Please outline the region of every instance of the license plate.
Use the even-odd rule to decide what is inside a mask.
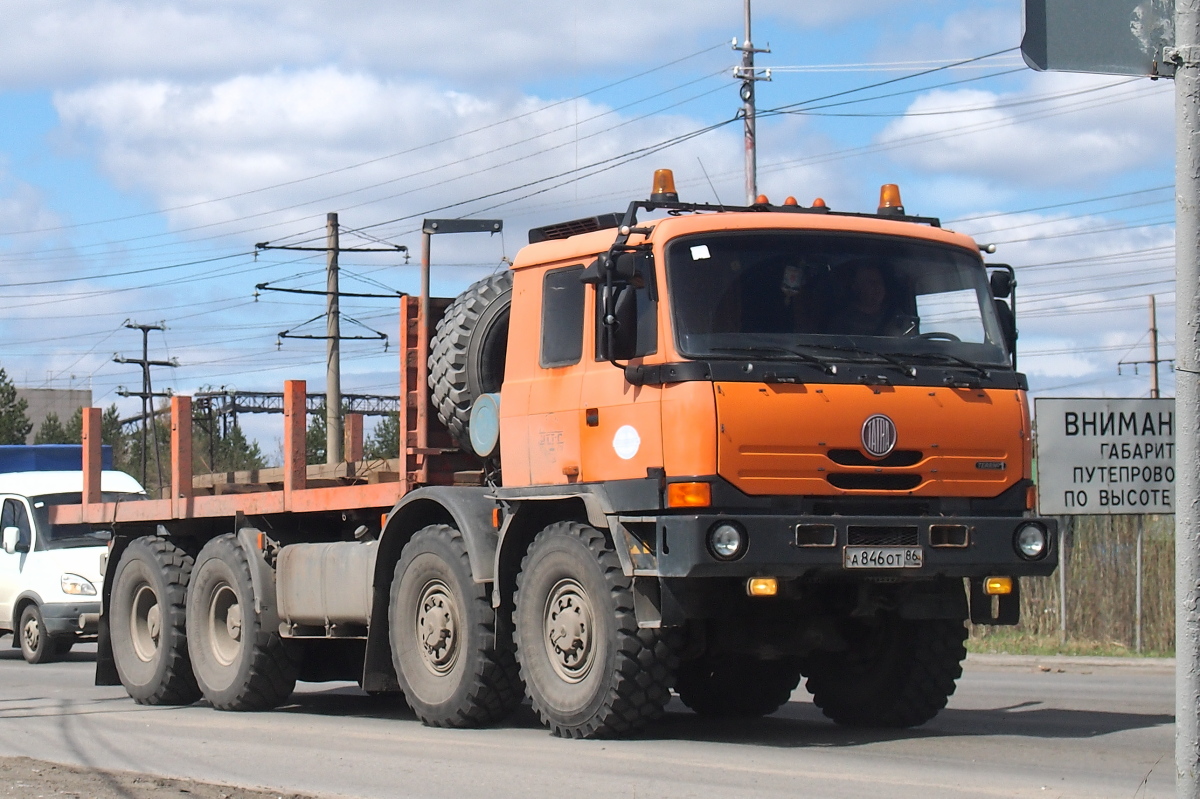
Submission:
[[[864,546],[848,546],[843,549],[843,567],[847,569],[890,569],[921,568],[923,564],[923,549],[918,546],[884,546],[880,547]]]

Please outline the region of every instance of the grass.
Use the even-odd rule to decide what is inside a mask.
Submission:
[[[1174,657],[1174,650],[1163,651],[1145,650],[1139,653],[1131,647],[1119,642],[1080,640],[1070,638],[1063,644],[1057,635],[1036,634],[1001,628],[982,630],[975,628],[966,643],[967,652],[997,654],[1135,657]]]

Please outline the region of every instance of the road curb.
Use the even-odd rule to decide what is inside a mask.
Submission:
[[[1080,668],[1098,669],[1114,668],[1150,671],[1173,672],[1175,668],[1175,658],[1123,657],[1071,656],[1053,655],[1021,655],[969,653],[964,664],[967,666],[1002,668],[1045,669],[1053,670],[1069,668],[1073,670]]]

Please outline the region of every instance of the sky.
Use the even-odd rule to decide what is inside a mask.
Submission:
[[[322,246],[327,212],[338,212],[343,247],[406,246],[414,253],[345,253],[341,259],[343,292],[417,291],[420,222],[425,217],[503,218],[505,232],[434,238],[434,293],[449,297],[513,259],[531,227],[611,211],[647,196],[654,168],[673,168],[682,200],[738,202],[743,199],[742,135],[732,39],[742,39],[742,0],[603,3],[462,0],[455,4],[138,0],[9,4],[0,40],[0,364],[21,387],[92,388],[94,403],[137,414],[141,401],[118,396],[121,388],[139,388],[138,368],[113,362],[114,355],[140,356],[140,334],[123,323],[166,323],[150,337],[151,357],[180,363],[154,372],[155,387],[186,394],[204,388],[279,391],[285,379],[307,379],[311,391],[324,390],[324,341],[277,337],[281,330],[322,335],[323,297],[255,290],[257,284],[323,290],[325,256],[317,251],[255,250],[255,243]],[[881,183],[899,183],[908,213],[931,216],[998,249],[989,259],[1018,269],[1019,360],[1035,396],[1149,396],[1149,369],[1124,363],[1149,359],[1148,301],[1156,297],[1161,358],[1173,357],[1173,87],[1170,80],[1033,72],[1020,59],[1021,0],[844,0],[838,3],[755,0],[753,40],[772,79],[757,86],[759,190],[773,200],[822,198],[835,210],[873,211]],[[343,392],[396,394],[397,354],[372,336],[395,331],[398,310],[392,299],[346,298],[343,333],[365,336],[343,344]],[[269,457],[278,457],[280,418],[260,417],[244,424]],[[1174,394],[1170,363],[1160,370],[1164,396]]]

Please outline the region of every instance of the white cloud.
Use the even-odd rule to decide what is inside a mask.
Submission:
[[[1170,151],[1172,95],[1168,86],[1106,77],[1057,74],[1036,75],[1026,91],[1002,94],[972,89],[931,91],[912,101],[904,117],[891,123],[877,136],[879,143],[890,148],[894,159],[911,168],[987,178],[1004,184],[1051,186],[1079,184],[1134,168],[1161,164]]]

